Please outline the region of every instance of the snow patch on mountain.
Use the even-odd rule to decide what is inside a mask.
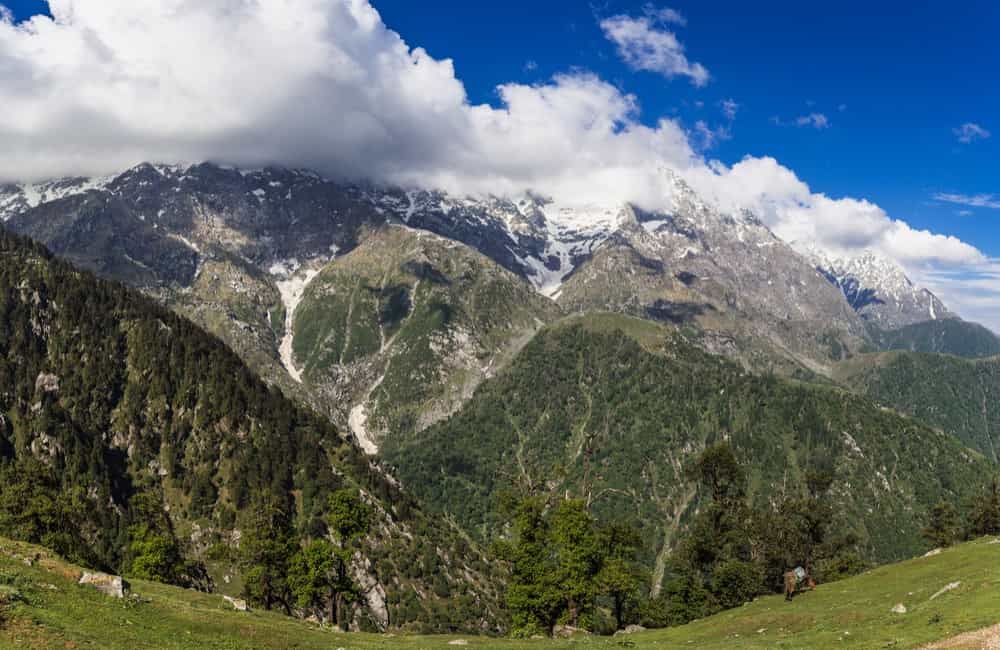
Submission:
[[[44,203],[58,200],[70,196],[84,193],[91,190],[104,190],[115,176],[107,177],[85,178],[81,177],[50,180],[36,183],[13,184],[0,187],[0,221],[6,221],[15,214],[38,206]]]
[[[294,362],[293,347],[294,334],[293,327],[295,312],[303,297],[305,290],[311,282],[320,272],[320,267],[304,269],[301,273],[297,272],[300,266],[297,260],[293,259],[274,263],[270,268],[271,273],[280,276],[287,276],[286,279],[276,281],[275,284],[279,291],[285,312],[284,334],[279,345],[279,356],[283,365],[291,377],[298,383],[302,383],[302,371],[296,367]]]
[[[900,265],[890,259],[868,250],[861,255],[851,258],[839,258],[809,246],[803,246],[803,253],[829,281],[842,290],[849,303],[865,319],[891,329],[926,321],[954,317],[940,300],[931,292],[914,284]]]

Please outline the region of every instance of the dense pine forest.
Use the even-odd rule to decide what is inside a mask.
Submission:
[[[4,534],[42,544],[86,566],[204,589],[227,589],[226,579],[243,583],[242,594],[268,608],[329,613],[332,598],[337,621],[374,629],[412,624],[432,629],[498,629],[503,625],[489,563],[452,525],[423,515],[413,498],[324,419],[296,405],[257,378],[229,349],[209,334],[134,291],[75,269],[29,241],[0,231],[0,529]],[[337,545],[336,567],[320,571],[335,585],[289,577],[293,565],[308,575],[311,548],[305,543],[321,538]],[[371,512],[345,531],[338,498]]]

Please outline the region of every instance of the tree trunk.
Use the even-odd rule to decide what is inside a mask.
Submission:
[[[349,621],[346,620],[345,611],[344,612],[345,606],[344,599],[342,594],[338,593],[336,599],[336,605],[337,623],[343,630],[347,631],[349,628]]]
[[[616,629],[623,629],[623,612],[624,600],[618,593],[614,597],[614,605],[616,624]]]
[[[578,607],[574,599],[570,598],[568,603],[569,615],[569,624],[573,627],[577,627],[578,617]]]
[[[336,626],[338,623],[337,604],[336,604],[338,596],[337,592],[331,588],[329,593],[328,604],[328,611],[329,617],[328,619],[331,626]]]

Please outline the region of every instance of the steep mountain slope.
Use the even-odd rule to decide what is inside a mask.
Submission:
[[[374,525],[350,565],[367,607],[357,624],[377,628],[422,623],[448,626],[459,609],[470,629],[496,627],[501,621],[489,565],[455,528],[443,520],[428,518],[398,484],[321,416],[299,407],[262,382],[221,342],[140,294],[76,270],[38,246],[0,230],[0,465],[6,521],[22,519],[21,534],[55,541],[93,566],[118,570],[127,563],[133,526],[145,523],[151,512],[166,512],[188,558],[215,566],[214,585],[224,590],[240,583],[241,567],[217,559],[231,556],[240,543],[245,514],[263,500],[274,501],[293,515],[296,537],[324,536],[328,494],[340,487],[359,491],[374,511]],[[65,502],[67,515],[51,520],[41,504]],[[209,588],[214,580],[201,575],[199,585]],[[30,500],[18,506],[19,494]]]
[[[559,316],[559,308],[513,275],[467,247],[432,234],[399,225],[380,228],[349,253],[328,264],[310,280],[294,313],[291,363],[301,370],[302,381],[323,397],[353,406],[348,414],[339,414],[370,450],[389,433],[400,436],[417,431],[453,412],[470,397],[475,387],[522,346],[541,325]]]
[[[926,510],[942,496],[960,500],[989,473],[989,462],[948,435],[880,408],[868,400],[842,391],[750,375],[733,363],[706,354],[664,329],[647,322],[609,315],[600,318],[592,314],[545,329],[530,342],[506,370],[480,386],[474,399],[455,415],[425,432],[417,443],[385,446],[386,457],[399,468],[401,480],[436,507],[486,536],[493,532],[492,503],[504,490],[581,494],[604,519],[626,518],[641,527],[646,549],[658,549],[659,561],[646,557],[656,576],[662,576],[663,561],[684,522],[698,504],[698,495],[684,477],[684,466],[708,442],[727,436],[732,442],[749,472],[754,499],[802,490],[804,473],[811,468],[835,473],[833,492],[843,530],[858,533],[864,555],[883,561],[915,553],[922,546],[917,533]]]
[[[838,377],[843,383],[881,403],[912,415],[927,423],[950,433],[995,462],[1000,462],[1000,359],[967,360],[948,355],[920,353],[893,352],[884,354],[859,356],[838,369]]]

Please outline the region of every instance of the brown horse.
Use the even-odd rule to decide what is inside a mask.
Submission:
[[[788,571],[783,574],[784,584],[785,601],[791,601],[794,594],[800,591],[811,590],[815,590],[816,583],[811,575],[807,575],[802,581],[801,589],[794,571]]]

